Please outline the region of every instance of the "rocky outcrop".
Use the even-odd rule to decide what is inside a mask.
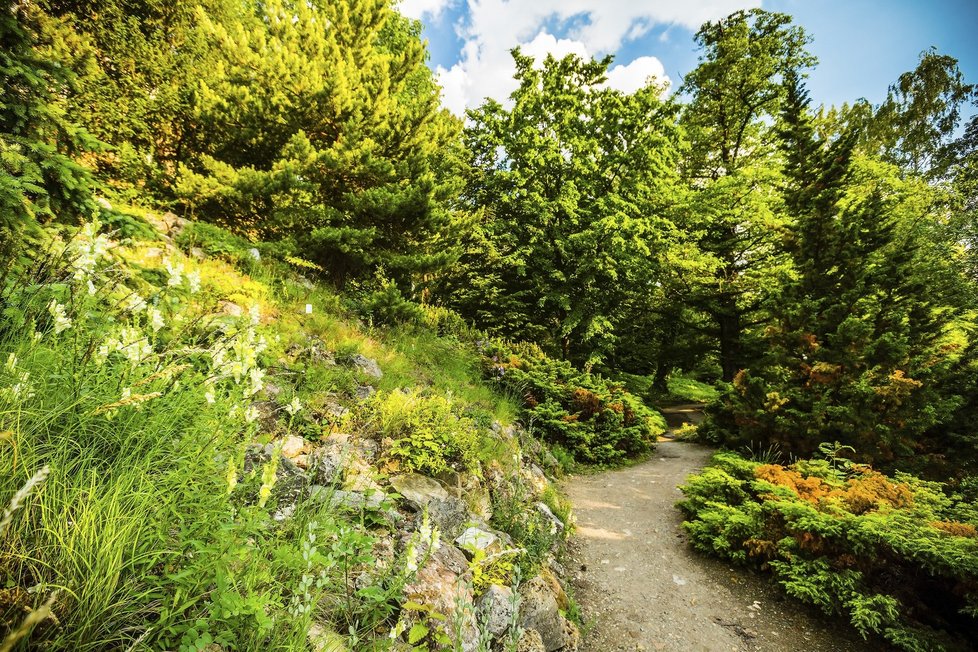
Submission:
[[[560,612],[558,601],[549,584],[543,577],[537,576],[520,587],[520,596],[519,625],[527,630],[534,630],[539,633],[545,652],[552,652],[556,650],[576,650],[579,639],[579,633],[575,625],[567,620]]]

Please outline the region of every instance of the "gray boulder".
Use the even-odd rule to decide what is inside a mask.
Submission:
[[[427,509],[431,519],[447,537],[453,539],[461,534],[466,523],[477,519],[470,514],[464,501],[449,494],[445,488],[435,480],[418,474],[408,473],[389,478],[391,486],[420,512]]]
[[[514,619],[515,611],[514,595],[513,590],[509,587],[491,584],[479,599],[477,606],[480,621],[494,639],[498,639],[508,630]]]
[[[541,635],[538,631],[531,629],[525,629],[522,633],[520,637],[516,648],[517,652],[546,652],[546,648],[543,642]]]
[[[365,375],[375,379],[380,379],[383,375],[382,371],[376,361],[361,354],[357,353],[349,356],[347,359],[349,365],[352,366]]]
[[[276,468],[276,481],[271,492],[271,498],[275,503],[279,511],[286,515],[290,514],[294,511],[296,506],[306,495],[309,484],[309,480],[300,468],[288,459],[280,456]],[[243,469],[245,474],[256,473],[260,475],[264,466],[270,462],[274,453],[274,447],[270,444],[264,446],[256,445],[249,446],[245,454]]]
[[[579,637],[575,626],[564,618],[560,612],[558,602],[548,583],[544,578],[537,576],[520,587],[521,600],[520,604],[519,625],[525,629],[539,632],[545,652],[563,649],[575,650]]]

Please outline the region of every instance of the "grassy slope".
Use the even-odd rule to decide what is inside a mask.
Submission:
[[[344,632],[347,645],[384,649],[387,631],[395,621],[399,592],[407,577],[402,553],[378,556],[374,548],[386,527],[377,513],[340,514],[310,503],[286,524],[272,528],[269,516],[274,500],[260,507],[253,500],[267,480],[260,471],[240,473],[245,445],[297,433],[313,439],[338,427],[310,418],[307,413],[328,395],[347,403],[353,390],[368,379],[347,367],[298,363],[291,352],[319,339],[327,350],[345,354],[359,352],[378,361],[384,371],[378,390],[419,386],[488,421],[512,422],[518,406],[481,383],[478,355],[457,341],[422,329],[389,331],[367,328],[343,310],[341,299],[325,287],[310,287],[281,263],[254,260],[233,245],[219,257],[192,258],[179,253],[165,241],[135,237],[119,246],[84,279],[56,270],[68,260],[49,260],[50,265],[22,276],[3,296],[4,318],[0,335],[0,388],[0,504],[5,504],[43,466],[51,471],[0,530],[0,632],[23,625],[23,614],[53,599],[53,616],[24,631],[20,649],[44,639],[51,649],[200,649],[213,641],[235,649],[306,649],[308,629],[317,621]],[[272,432],[244,418],[249,381],[218,370],[212,352],[223,348],[235,360],[237,345],[250,337],[268,340],[252,366],[266,374],[256,398],[264,398],[271,383],[281,390]],[[98,356],[99,345],[118,336],[122,324],[130,324],[152,349],[141,360],[129,360],[126,349]],[[157,310],[165,323],[156,331],[148,312],[129,313],[123,307],[135,291]],[[134,217],[115,217],[116,234],[154,236]],[[479,454],[485,464],[502,455],[486,429]],[[352,569],[369,573],[368,587],[351,593],[346,582]],[[164,260],[184,267],[182,283],[169,288]],[[260,326],[252,327],[248,313],[233,318],[231,305],[259,308]],[[52,299],[63,306],[71,325],[58,333]],[[307,408],[292,418],[281,409],[295,395]],[[200,274],[201,291],[190,293],[186,274]],[[91,297],[84,286],[90,279],[96,288]]]

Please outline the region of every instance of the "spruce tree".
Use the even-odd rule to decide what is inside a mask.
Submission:
[[[926,440],[925,433],[947,417],[958,401],[946,375],[958,356],[944,326],[961,311],[957,270],[940,260],[938,245],[931,238],[926,186],[913,180],[901,180],[897,169],[854,154],[856,134],[844,134],[827,141],[817,138],[806,95],[797,77],[786,77],[787,96],[780,131],[785,167],[785,205],[793,218],[789,251],[794,263],[794,281],[771,303],[773,322],[764,333],[769,353],[739,373],[717,413],[717,420],[738,442],[780,446],[786,452],[802,455],[814,454],[821,442],[837,442],[854,447],[861,458],[885,464],[915,458],[917,463],[944,452],[942,442]]]

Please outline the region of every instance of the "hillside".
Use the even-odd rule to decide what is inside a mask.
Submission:
[[[577,640],[577,629],[563,617],[569,606],[558,580],[556,557],[571,526],[567,508],[541,468],[556,473],[555,459],[517,422],[519,404],[482,381],[483,360],[466,330],[430,311],[430,326],[396,330],[371,329],[346,310],[339,296],[220,229],[146,211],[102,209],[110,226],[51,232],[41,248],[48,253],[5,273],[3,295],[0,494],[13,497],[2,519],[0,622],[8,629],[5,651],[20,638],[51,650],[154,649],[388,649],[397,641],[464,650],[486,649],[494,639],[512,648],[538,630],[549,650]]]

